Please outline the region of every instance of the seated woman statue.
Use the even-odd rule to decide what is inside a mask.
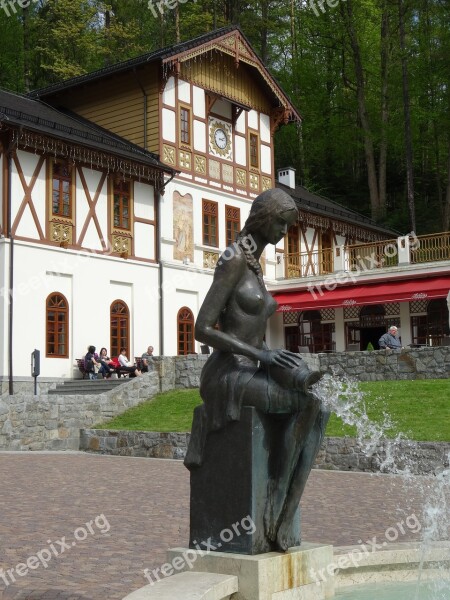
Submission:
[[[263,193],[254,200],[249,216],[235,243],[225,250],[217,264],[212,285],[199,312],[195,328],[196,340],[215,348],[202,369],[200,384],[200,393],[204,403],[195,410],[191,439],[185,461],[187,468],[193,469],[201,466],[207,433],[225,427],[227,422],[239,420],[242,406],[252,406],[267,414],[285,417],[284,440],[277,452],[278,471],[269,478],[264,519],[265,535],[281,552],[286,550],[293,519],[315,458],[321,444],[328,416],[322,409],[320,401],[309,388],[321,377],[321,373],[311,371],[299,355],[283,349],[270,350],[264,342],[267,320],[276,311],[277,303],[266,289],[259,259],[267,244],[277,244],[297,220],[298,214],[293,198],[281,190],[273,189]]]

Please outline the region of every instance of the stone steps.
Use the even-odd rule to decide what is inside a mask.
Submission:
[[[108,379],[86,380],[79,379],[77,380],[70,380],[66,381],[62,384],[58,384],[55,388],[48,391],[48,395],[87,395],[104,393],[113,389],[130,381],[128,378],[120,378],[118,379]]]

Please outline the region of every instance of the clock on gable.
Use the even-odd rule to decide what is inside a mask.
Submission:
[[[210,153],[225,159],[232,160],[232,154],[231,150],[232,146],[231,142],[232,138],[232,130],[230,124],[216,119],[210,119],[209,126],[209,141],[210,139],[209,147]]]

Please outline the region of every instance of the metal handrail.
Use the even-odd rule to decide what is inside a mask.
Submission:
[[[397,239],[391,239],[373,243],[355,244],[345,246],[344,267],[345,271],[352,271],[361,269],[366,270],[373,270],[373,269],[390,267],[398,265],[398,244]]]
[[[361,270],[365,271],[399,266],[399,254],[401,250],[398,239],[389,239],[376,242],[357,244],[351,244],[344,247],[343,267],[345,271],[352,271]],[[294,278],[316,276],[334,272],[334,251],[329,248],[312,252],[288,253],[284,255],[285,263],[285,278]],[[415,264],[439,261],[450,260],[450,231],[441,233],[418,236],[410,236],[409,264]]]
[[[287,278],[293,278],[304,277],[332,273],[334,268],[333,253],[333,249],[325,249],[320,251],[299,253],[290,253],[285,255],[285,269]]]
[[[436,234],[419,236],[417,238],[418,242],[418,247],[411,248],[410,253],[410,262],[413,264],[446,260],[450,260],[450,232],[445,232]]]

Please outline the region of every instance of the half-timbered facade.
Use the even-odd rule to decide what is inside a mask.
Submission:
[[[164,186],[164,173],[171,175],[172,171],[159,162],[156,156],[91,124],[66,115],[39,102],[0,91],[0,186],[2,201],[0,251],[1,326],[0,374],[5,377],[13,367],[14,376],[30,375],[30,354],[35,348],[41,350],[41,372],[48,377],[72,377],[74,361],[85,354],[87,345],[106,346],[116,355],[120,346],[144,348],[159,335],[157,321],[141,317],[158,311],[157,216],[158,197]]]
[[[188,42],[147,55],[35,92],[32,96],[56,107],[61,107],[159,155],[162,162],[177,173],[173,179],[166,177],[165,193],[161,198],[158,243],[160,271],[159,309],[151,315],[160,325],[161,335],[149,341],[158,353],[175,354],[201,350],[193,337],[193,325],[203,299],[210,285],[214,266],[222,249],[233,240],[247,217],[252,201],[260,192],[275,186],[273,134],[281,124],[300,120],[299,114],[256,55],[243,34],[235,27],[228,27]],[[266,265],[269,271],[276,265],[273,260]]]
[[[123,345],[131,357],[139,355],[151,344],[157,354],[174,355],[201,351],[194,337],[195,319],[212,280],[214,266],[222,250],[232,242],[246,220],[253,198],[278,184],[295,198],[299,209],[299,221],[276,248],[267,248],[262,260],[266,282],[280,303],[280,311],[273,319],[266,336],[270,345],[309,350],[344,350],[366,341],[358,324],[365,315],[349,313],[349,306],[319,302],[307,289],[334,274],[354,271],[360,257],[370,260],[373,246],[394,238],[405,256],[411,240],[379,227],[369,219],[296,186],[293,169],[284,169],[275,177],[273,134],[280,125],[301,121],[299,113],[253,51],[240,29],[231,26],[181,44],[132,59],[33,93],[27,99],[3,92],[0,101],[1,179],[2,198],[0,251],[2,292],[0,374],[29,375],[29,352],[40,348],[44,376],[72,377],[75,358],[84,355],[87,345],[106,346],[114,356]],[[409,321],[417,307],[394,307],[390,297],[384,320],[374,314],[366,318],[384,326],[388,321],[421,330],[414,339],[422,340],[425,320]],[[358,279],[356,287],[370,283],[373,272]],[[402,278],[404,268],[401,260],[393,278]],[[448,262],[435,267],[442,275]],[[337,287],[345,287],[348,282],[338,281]],[[442,301],[444,282],[438,292]]]

